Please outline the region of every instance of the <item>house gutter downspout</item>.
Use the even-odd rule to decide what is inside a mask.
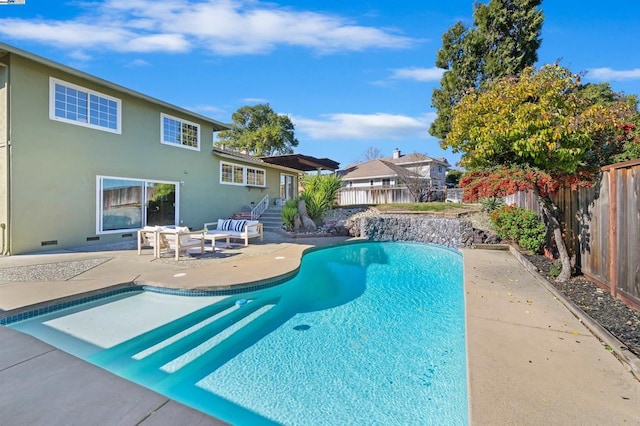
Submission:
[[[0,63],[0,67],[5,68],[7,72],[4,84],[6,85],[6,94],[4,100],[0,100],[5,102],[6,110],[5,116],[6,124],[5,147],[6,151],[5,156],[5,164],[6,200],[6,222],[10,223],[11,215],[11,120],[10,113],[11,109],[10,104],[11,101],[9,79],[10,81],[9,70],[10,70],[9,66],[3,63]],[[0,232],[2,236],[1,240],[0,255],[10,255],[10,226],[6,223],[0,223]]]

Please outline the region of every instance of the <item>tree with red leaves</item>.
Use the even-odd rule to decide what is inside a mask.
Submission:
[[[545,217],[545,221],[552,231],[562,265],[559,281],[569,280],[571,272],[571,263],[562,235],[559,209],[550,196],[563,184],[568,183],[574,188],[592,185],[602,165],[610,163],[612,158],[622,152],[625,141],[637,137],[629,125],[629,118],[637,112],[637,107],[623,99],[605,104],[586,96],[579,77],[566,69],[555,64],[543,66],[537,73],[533,68],[526,69],[519,77],[508,77],[495,81],[479,93],[471,89],[455,107],[451,130],[440,146],[464,153],[461,162],[469,171],[461,181],[466,201],[475,201],[484,197],[500,197],[520,191],[533,191]]]

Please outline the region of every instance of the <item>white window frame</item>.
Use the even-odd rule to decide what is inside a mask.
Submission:
[[[221,161],[220,164],[220,184],[226,185],[245,186],[261,188],[266,188],[267,174],[265,169],[255,167],[236,163]],[[243,177],[242,182],[233,182],[234,178],[232,173],[232,182],[224,181],[223,178],[223,165],[231,166],[233,171],[233,167],[243,168]],[[248,183],[248,170],[253,170],[257,172],[261,172],[264,177],[264,184],[260,185],[251,183]]]
[[[175,227],[180,223],[179,213],[180,211],[180,189],[181,183],[179,182],[150,179],[145,179],[126,177],[100,175],[96,175],[96,235],[117,234],[127,233],[136,231],[141,228],[135,228],[112,230],[103,231],[103,219],[102,215],[103,209],[103,179],[125,180],[139,182],[141,182],[145,189],[148,182],[163,184],[172,184],[176,187],[175,200]],[[146,191],[143,191],[142,208],[147,205],[147,201]],[[146,216],[142,214],[142,226],[146,226]]]
[[[117,134],[121,134],[122,120],[122,101],[119,99],[90,89],[52,77],[50,77],[49,98],[49,118],[52,120],[89,128]],[[60,117],[56,116],[56,109],[55,88],[56,84],[88,94],[87,104],[87,122],[69,119],[65,117]],[[116,116],[117,123],[115,129],[90,123],[91,119],[90,97],[91,95],[111,101],[115,102],[117,107]]]
[[[176,147],[197,151],[200,151],[201,141],[201,127],[199,124],[177,117],[169,115],[170,114],[161,113],[160,125],[161,137],[161,144]],[[175,121],[180,123],[181,130],[183,125],[187,125],[194,126],[197,131],[197,146],[195,147],[187,145],[183,143],[178,144],[178,143],[167,141],[165,139],[165,119]]]

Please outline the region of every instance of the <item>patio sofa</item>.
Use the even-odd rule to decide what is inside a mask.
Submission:
[[[230,238],[244,240],[244,245],[247,246],[250,238],[260,237],[260,241],[263,241],[263,224],[256,220],[219,219],[217,222],[204,223],[205,239],[207,234],[211,235],[218,234],[226,234],[230,236]]]

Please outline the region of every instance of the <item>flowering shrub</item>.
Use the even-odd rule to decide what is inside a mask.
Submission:
[[[535,214],[533,211],[522,209],[514,205],[505,205],[494,211],[491,215],[492,222],[496,233],[502,239],[515,241],[523,248],[533,253],[539,253],[545,243],[546,227]]]

